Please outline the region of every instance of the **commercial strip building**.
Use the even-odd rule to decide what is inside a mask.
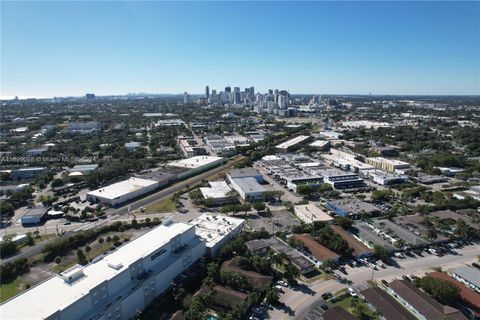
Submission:
[[[196,234],[206,243],[207,254],[211,257],[217,257],[222,246],[232,238],[238,236],[243,228],[245,220],[224,215],[206,213],[189,222],[194,225]]]
[[[152,180],[143,179],[141,178],[132,177],[126,180],[86,193],[86,199],[92,203],[103,203],[112,206],[116,206],[153,191],[159,187],[159,182]]]
[[[195,233],[195,226],[182,223],[174,223],[167,220],[161,225],[136,239],[125,244],[106,256],[98,258],[86,266],[77,265],[47,280],[2,304],[0,310],[3,319],[40,319],[59,320],[82,319],[129,319],[138,315],[153,299],[167,290],[175,278],[205,254],[205,244]]]
[[[311,139],[311,137],[310,136],[300,135],[276,146],[277,151],[281,152],[285,152],[290,151],[292,150]]]
[[[331,210],[336,214],[340,216],[353,218],[357,218],[362,215],[372,216],[378,214],[381,210],[375,206],[369,203],[360,200],[355,198],[349,198],[347,199],[330,200],[326,202],[326,207]]]
[[[215,205],[225,204],[230,202],[233,200],[229,193],[233,190],[227,185],[227,183],[223,181],[210,181],[209,184],[210,187],[200,187],[199,189],[204,199],[208,201],[208,204]]]
[[[226,157],[232,155],[236,153],[236,149],[235,145],[231,143],[226,140],[221,136],[215,135],[207,135],[204,139],[206,144],[210,147],[211,151],[220,156]]]
[[[68,127],[67,129],[69,133],[73,133],[86,134],[93,133],[101,129],[100,123],[99,123],[95,121],[90,121],[90,122],[70,123],[69,122]]]
[[[376,233],[391,243],[391,244],[400,249],[404,246],[414,248],[419,247],[423,247],[428,246],[430,242],[412,232],[393,222],[387,219],[374,219],[367,223],[373,230]]]
[[[365,162],[375,167],[375,168],[383,170],[389,172],[394,172],[397,170],[406,169],[410,168],[410,164],[406,162],[398,160],[393,159],[389,159],[381,157],[372,157],[370,158],[365,158]]]
[[[359,292],[373,307],[381,312],[383,317],[387,320],[417,320],[417,318],[405,308],[396,300],[390,295],[386,292],[378,287],[371,287]]]
[[[431,272],[426,275],[431,277],[447,281],[452,284],[459,288],[459,294],[462,301],[460,304],[468,309],[472,313],[474,317],[480,318],[480,295],[473,290],[462,283],[454,279],[444,272]]]
[[[270,250],[277,252],[284,252],[290,262],[303,274],[305,274],[313,270],[314,265],[311,261],[307,259],[295,249],[289,246],[285,243],[276,237],[271,237],[267,239],[258,239],[252,240],[245,242],[245,245],[250,252],[256,254],[261,255],[265,255]]]
[[[399,250],[395,246],[382,236],[378,233],[374,231],[371,225],[364,222],[359,221],[355,221],[355,222],[350,231],[362,242],[372,249],[376,244],[383,247],[389,252],[393,252]]]
[[[428,239],[428,228],[424,224],[425,215],[424,217],[418,213],[404,216],[399,216],[392,218],[393,222],[406,229],[418,236],[424,239]],[[449,238],[444,235],[439,233],[433,241],[435,243],[440,243],[449,241]]]
[[[309,234],[296,234],[292,236],[297,240],[301,241],[308,250],[316,259],[322,263],[328,260],[331,260],[337,262],[340,258],[340,256],[326,247],[319,243]]]
[[[333,221],[333,217],[328,214],[326,210],[320,208],[314,204],[310,203],[305,205],[294,205],[294,211],[295,215],[301,220],[306,223],[313,223],[314,221],[318,221],[330,223]]]
[[[195,156],[202,155],[206,153],[206,150],[202,147],[198,146],[197,143],[194,138],[190,137],[185,137],[181,136],[179,137],[178,138],[178,143],[179,147],[183,154],[186,158],[190,158]]]
[[[452,273],[452,277],[468,286],[478,293],[480,294],[480,270],[472,267],[466,266],[455,269]]]
[[[235,169],[230,171],[227,175],[227,179],[233,189],[237,191],[242,199],[250,201],[261,200],[264,198],[264,194],[267,190],[259,183],[263,183],[263,176],[256,170],[252,168],[245,168],[241,169]]]
[[[299,163],[295,161],[299,159],[289,159],[294,161],[298,166],[302,166],[305,170],[303,171],[293,166],[292,164],[281,158],[273,155],[263,157],[259,164],[265,168],[269,174],[273,175],[274,178],[279,179],[282,184],[286,185],[286,187],[296,192],[298,187],[302,185],[306,185],[314,187],[320,186],[323,182],[323,178],[320,176],[311,172],[311,168],[307,168],[307,164],[305,162]],[[318,167],[319,163],[311,163]]]
[[[342,237],[348,244],[348,245],[353,251],[353,255],[358,258],[369,256],[373,255],[373,250],[369,248],[364,244],[355,238],[352,234],[340,227],[335,225],[330,226],[334,232],[338,235]]]
[[[417,288],[408,281],[404,280],[395,280],[390,282],[386,290],[390,294],[398,301],[418,318],[422,320],[436,320],[440,319],[463,320],[467,320],[467,318],[458,310],[452,307],[440,304],[425,293]]]
[[[222,157],[210,156],[203,155],[201,156],[196,156],[189,158],[170,162],[167,166],[178,169],[177,178],[181,180],[196,175],[223,164],[224,159]]]

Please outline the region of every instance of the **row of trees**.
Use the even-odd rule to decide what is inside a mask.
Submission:
[[[58,256],[62,256],[71,251],[77,249],[98,238],[102,234],[110,232],[122,232],[131,228],[147,227],[157,225],[162,222],[158,219],[151,220],[149,219],[141,223],[136,220],[132,220],[131,224],[123,224],[122,222],[118,222],[95,229],[84,230],[64,239],[58,239],[47,244],[42,250],[45,261],[53,261],[54,258]]]

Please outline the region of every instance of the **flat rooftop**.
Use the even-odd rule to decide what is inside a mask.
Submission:
[[[196,229],[196,234],[205,241],[207,247],[213,247],[224,238],[231,232],[244,223],[245,219],[236,218],[224,215],[210,213],[206,213],[189,222],[191,225],[195,225]]]
[[[46,319],[57,311],[65,308],[85,296],[89,294],[91,289],[99,285],[105,281],[113,278],[127,269],[131,263],[149,255],[170,241],[173,237],[183,233],[194,226],[182,223],[171,223],[167,225],[160,225],[136,239],[127,243],[98,261],[91,263],[84,267],[75,267],[83,269],[84,276],[72,283],[65,282],[61,275],[57,275],[47,280],[17,296],[9,300],[0,306],[0,313],[3,319]],[[117,269],[110,266],[115,265]]]
[[[456,269],[455,269],[453,273],[471,283],[477,287],[480,287],[480,270],[479,270],[473,267],[465,266],[464,267],[460,267]]]
[[[340,256],[326,247],[319,243],[309,234],[297,234],[292,237],[303,242],[304,244],[315,258],[322,262],[330,259],[335,260],[339,258]]]
[[[202,194],[205,199],[210,198],[215,199],[222,198],[226,198],[231,190],[231,189],[227,184],[225,181],[212,181],[210,182],[209,183],[210,187],[203,187],[199,188]]]
[[[373,205],[358,199],[350,198],[347,199],[329,200],[328,203],[334,207],[342,210],[351,214],[368,213],[366,214],[377,212],[381,210]]]
[[[89,195],[96,196],[103,198],[110,199],[114,199],[149,186],[159,183],[156,181],[139,178],[133,177],[123,181],[86,193]]]
[[[264,186],[258,183],[256,179],[252,177],[246,177],[244,178],[234,178],[233,180],[237,185],[240,188],[245,192],[254,192],[259,193],[267,191]]]
[[[311,203],[311,204],[302,205],[298,205],[294,206],[294,211],[297,216],[304,221],[307,220],[310,222],[317,221],[324,221],[328,222],[333,220],[333,217],[332,217],[324,210]]]
[[[200,168],[207,165],[223,159],[222,157],[210,156],[195,156],[190,158],[174,161],[168,163],[168,166],[179,167],[183,168],[192,169]]]
[[[232,178],[233,178],[254,177],[262,175],[256,169],[249,167],[246,168],[234,169],[228,172],[228,175]]]
[[[301,135],[287,141],[280,144],[276,146],[276,148],[281,149],[286,149],[302,142],[310,138],[309,136]]]

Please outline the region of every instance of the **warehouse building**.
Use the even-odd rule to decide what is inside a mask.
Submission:
[[[26,212],[24,216],[21,217],[21,222],[23,226],[35,226],[43,224],[47,219],[47,213],[49,209],[48,207],[36,207],[31,209],[30,209]]]
[[[316,171],[323,177],[324,182],[330,185],[334,188],[339,190],[352,189],[364,188],[366,186],[363,179],[359,178],[357,174],[336,169],[327,169],[323,170]]]
[[[14,179],[31,179],[37,176],[47,172],[47,169],[44,167],[24,167],[26,168],[21,168],[12,170],[11,174],[11,178]]]
[[[280,152],[285,152],[293,150],[298,147],[302,144],[307,142],[311,137],[309,136],[301,135],[294,138],[280,144],[276,146],[276,149]]]
[[[228,203],[232,202],[232,198],[230,195],[231,189],[226,182],[222,181],[210,181],[209,184],[210,187],[203,187],[199,188],[204,200],[208,201],[209,204],[214,205],[219,205]]]
[[[315,221],[319,221],[329,223],[333,222],[333,218],[327,212],[327,211],[320,208],[312,203],[304,205],[298,205],[294,206],[294,212],[297,217],[301,220],[306,223],[312,223]]]
[[[255,178],[251,177],[244,178],[237,178],[229,179],[232,188],[236,190],[239,194],[242,199],[248,201],[255,201],[264,199],[264,194],[267,190],[260,184],[259,184]]]
[[[195,226],[182,223],[174,223],[167,220],[163,224],[120,247],[115,251],[103,257],[98,258],[86,266],[77,265],[35,286],[1,305],[0,310],[3,319],[40,319],[59,320],[82,319],[129,319],[139,316],[144,308],[158,296],[167,290],[175,278],[205,254],[205,244],[195,233]]]
[[[223,164],[223,157],[209,156],[203,155],[201,156],[195,156],[190,158],[179,160],[173,161],[167,164],[170,167],[175,168],[179,170],[177,177],[180,180],[188,178],[196,175],[216,167]]]
[[[135,177],[132,177],[126,180],[86,193],[86,199],[92,203],[103,203],[112,206],[117,206],[138,197],[153,191],[159,187],[159,182]]]
[[[264,198],[264,194],[267,190],[259,183],[263,183],[263,176],[256,170],[252,168],[243,168],[241,169],[235,169],[230,171],[227,175],[227,179],[233,189],[237,191],[243,200],[253,201],[257,200],[261,200]]]
[[[355,218],[359,217],[361,215],[366,215],[371,216],[376,214],[380,212],[380,209],[373,205],[369,203],[360,200],[358,199],[353,198],[349,199],[345,199],[331,200],[327,201],[326,207],[334,211],[338,215],[346,217]]]
[[[231,239],[239,235],[243,227],[245,220],[228,216],[209,213],[206,213],[191,221],[190,224],[195,226],[195,232],[206,244],[207,255],[213,258],[218,256],[222,247]]]

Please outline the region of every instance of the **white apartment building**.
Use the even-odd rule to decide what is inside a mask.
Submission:
[[[129,319],[138,315],[153,299],[167,290],[173,280],[205,254],[205,243],[199,239],[195,232],[195,226],[182,223],[174,223],[166,220],[162,225],[132,241],[127,243],[108,255],[96,259],[91,263],[85,266],[76,265],[70,269],[43,282],[6,302],[0,306],[1,319],[14,319],[29,320],[37,319],[60,320],[91,319],[105,320]]]

